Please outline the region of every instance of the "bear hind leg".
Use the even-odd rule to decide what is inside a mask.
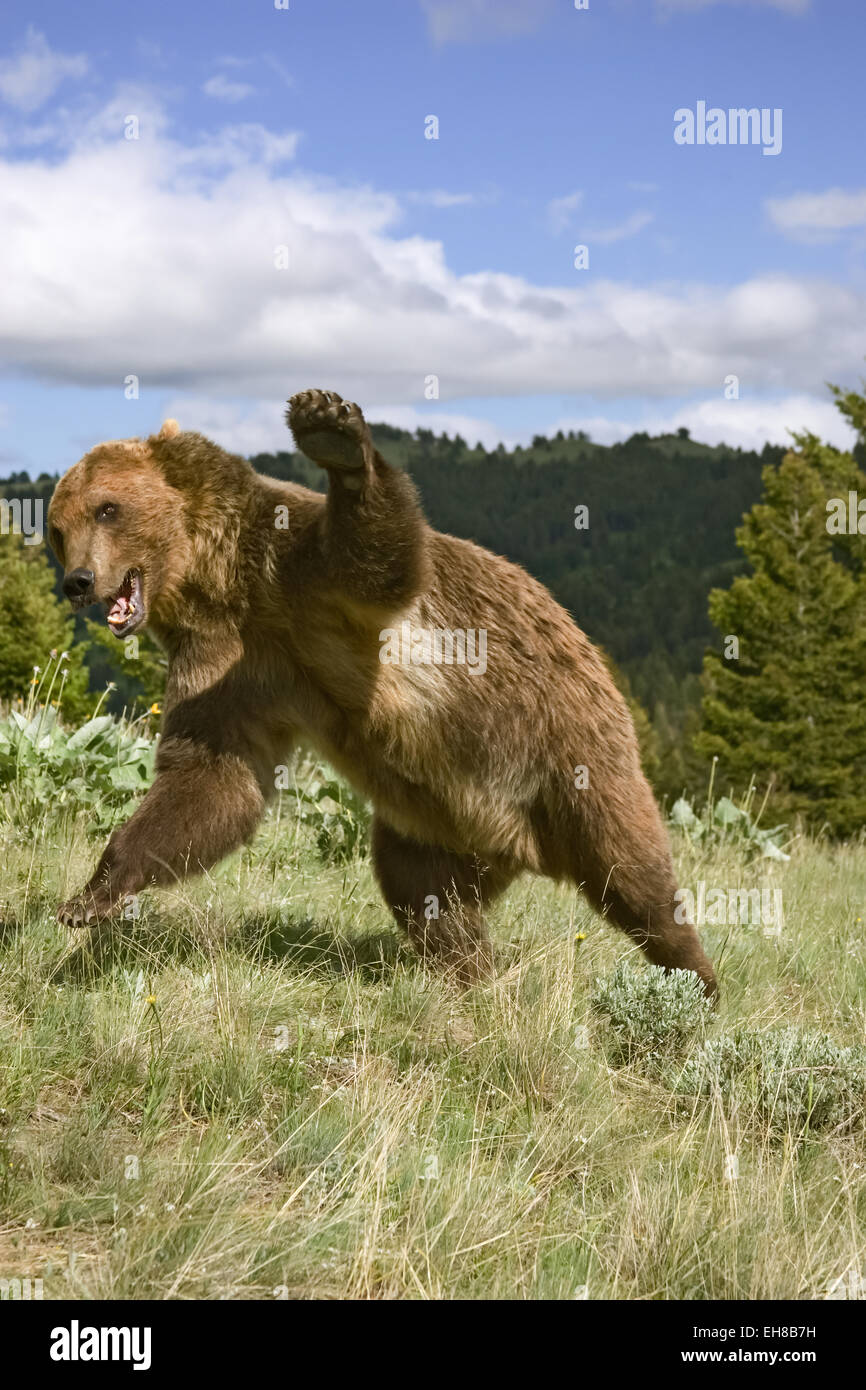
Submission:
[[[672,880],[656,892],[645,882],[640,893],[635,893],[626,885],[609,886],[605,893],[593,893],[585,881],[581,886],[595,908],[628,934],[643,951],[650,963],[662,966],[666,971],[679,970],[691,971],[699,977],[708,996],[714,998],[719,992],[714,969],[701,944],[696,928],[689,921],[677,922],[675,914],[678,909],[672,894],[676,891]]]
[[[677,898],[677,884],[666,832],[649,787],[636,788],[633,806],[639,805],[641,814],[633,817],[632,833],[625,834],[621,825],[614,829],[605,817],[588,835],[585,824],[579,837],[581,848],[572,876],[596,910],[629,935],[650,961],[668,971],[679,969],[694,972],[701,980],[706,994],[713,999],[719,992],[714,969],[701,944],[700,937]]]
[[[415,841],[375,818],[372,830],[372,855],[375,874],[393,916],[406,932],[412,945],[426,961],[450,973],[460,985],[470,985],[491,975],[493,962],[491,946],[483,918],[483,908],[513,879],[514,873],[483,863],[473,854],[461,854]]]

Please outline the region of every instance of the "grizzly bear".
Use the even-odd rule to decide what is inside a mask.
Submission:
[[[65,572],[63,589],[76,608],[100,600],[118,638],[146,626],[168,654],[168,678],[154,783],[129,821],[113,833],[86,888],[59,909],[59,920],[75,927],[116,915],[128,896],[211,866],[250,838],[275,787],[275,775],[299,740],[310,744],[373,804],[372,865],[387,904],[418,950],[466,984],[488,974],[493,963],[482,911],[522,870],[574,882],[597,909],[629,934],[653,963],[696,972],[709,995],[716,993],[715,975],[695,930],[676,909],[676,884],[666,831],[641,767],[632,719],[599,654],[545,588],[517,566],[465,540],[435,532],[425,521],[412,481],[378,454],[361,410],[332,392],[309,390],[292,397],[285,417],[300,449],[329,475],[327,495],[257,474],[249,463],[169,420],[155,436],[97,445],[60,479],[49,507],[49,541]]]

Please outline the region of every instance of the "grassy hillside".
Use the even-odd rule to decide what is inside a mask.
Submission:
[[[198,883],[142,898],[140,918],[100,937],[71,936],[53,922],[54,904],[83,880],[98,850],[81,817],[49,804],[35,820],[8,791],[0,804],[0,846],[5,868],[0,904],[0,1277],[43,1278],[46,1298],[615,1298],[619,1299],[814,1298],[866,1268],[866,1157],[863,1054],[843,1050],[866,1042],[865,847],[797,842],[790,863],[750,862],[725,842],[708,850],[676,839],[682,884],[782,888],[785,922],[778,936],[748,925],[704,927],[705,944],[720,967],[723,1004],[708,1024],[687,1000],[679,1033],[642,993],[650,972],[636,963],[633,1020],[650,1018],[649,1032],[624,1051],[616,1018],[592,1007],[594,985],[634,952],[570,890],[525,878],[500,903],[493,919],[499,974],[494,984],[459,995],[403,948],[362,857],[322,862],[322,829],[299,818],[305,804],[287,793],[251,846]],[[752,1050],[736,1078],[719,1072],[702,1094],[688,1080],[710,1041],[740,1036]],[[828,1034],[838,1047],[808,1044],[811,1033]]]

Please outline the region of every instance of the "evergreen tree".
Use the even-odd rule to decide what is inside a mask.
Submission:
[[[88,664],[94,686],[99,689],[109,680],[118,688],[109,705],[112,710],[126,709],[130,714],[134,705],[162,705],[167,673],[167,659],[154,639],[143,631],[120,641],[103,622],[87,618],[86,625],[88,636]]]
[[[66,674],[54,680],[50,700],[59,700],[62,714],[72,723],[89,715],[95,701],[88,694],[88,676],[83,662],[85,647],[80,643],[73,645],[74,618],[55,593],[53,572],[41,547],[26,545],[20,535],[12,533],[0,538],[0,699],[28,698],[33,680],[38,685],[50,662],[59,660],[62,652],[69,654],[62,664]]]
[[[797,450],[763,471],[764,497],[747,515],[736,537],[754,572],[735,579],[728,590],[712,590],[709,615],[722,637],[721,648],[707,654],[704,665],[703,728],[694,742],[701,753],[718,756],[722,780],[744,789],[753,775],[760,786],[771,785],[773,806],[783,813],[798,813],[842,836],[857,832],[866,822],[866,722],[862,697],[866,684],[866,538],[859,534],[835,534],[830,523],[832,498],[846,499],[850,491],[866,498],[866,479],[852,456],[824,445],[813,435],[796,436]],[[838,404],[852,420],[855,411],[850,394]],[[859,397],[861,418],[866,418],[866,401]]]

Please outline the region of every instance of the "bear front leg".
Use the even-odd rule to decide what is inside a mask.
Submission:
[[[300,450],[329,474],[329,489],[320,538],[327,580],[357,601],[385,608],[400,608],[428,586],[430,575],[427,547],[428,532],[414,486],[406,474],[390,466],[375,449],[368,425],[359,407],[334,393],[311,389],[292,396],[285,417]]]
[[[237,753],[216,753],[183,739],[165,738],[157,756],[157,778],[130,820],[113,832],[92,877],[82,891],[59,908],[57,920],[69,926],[87,926],[120,914],[127,899],[148,886],[169,883],[212,866],[251,837],[264,809],[264,796],[252,767]]]

